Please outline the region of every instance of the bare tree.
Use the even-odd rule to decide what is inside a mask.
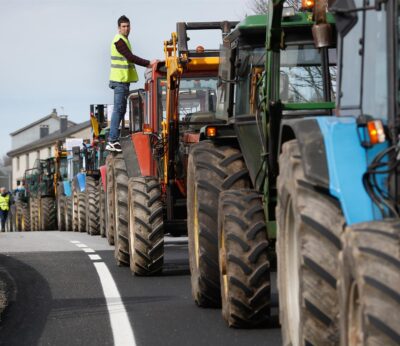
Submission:
[[[12,160],[9,156],[5,155],[3,155],[0,161],[0,165],[4,167],[7,166],[11,165],[12,164]]]
[[[250,3],[250,10],[256,14],[264,14],[268,12],[268,8],[269,0],[251,0]],[[287,7],[293,7],[297,10],[299,5],[299,1],[297,0],[286,0],[284,6]]]

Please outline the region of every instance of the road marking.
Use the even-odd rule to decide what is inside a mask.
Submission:
[[[94,265],[98,273],[105,297],[110,319],[112,332],[113,332],[114,343],[116,346],[129,345],[134,346],[136,345],[133,331],[124,305],[121,299],[118,289],[108,268],[104,262],[94,262]]]
[[[82,248],[83,251],[87,253],[94,253],[95,251],[93,249],[89,248]]]
[[[78,244],[74,244],[78,247],[81,248],[87,248],[88,246],[84,244],[80,244],[82,243]]]
[[[81,241],[76,241],[72,240],[74,241],[69,241],[74,244],[79,244],[80,242]]]
[[[91,260],[101,260],[101,257],[99,255],[95,254],[93,255],[88,255]]]

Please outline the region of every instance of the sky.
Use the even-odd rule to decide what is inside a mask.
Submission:
[[[70,120],[78,123],[89,120],[89,105],[99,103],[112,103],[113,97],[112,90],[108,88],[110,43],[117,30],[117,19],[124,14],[131,19],[131,33],[129,37],[134,54],[149,60],[163,59],[163,41],[170,38],[171,32],[175,31],[176,22],[239,20],[251,13],[252,0],[55,0],[0,0],[0,115],[0,159],[11,149],[10,133],[50,113],[54,107],[60,115],[67,114]],[[201,44],[206,47],[217,48],[221,37],[213,33],[192,36],[191,45]],[[131,89],[142,86],[144,68],[138,67],[140,81],[136,84],[131,84]]]

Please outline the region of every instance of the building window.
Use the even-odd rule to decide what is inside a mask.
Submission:
[[[37,150],[37,159],[40,159],[40,152],[41,151]]]
[[[20,170],[20,156],[17,156],[17,170]]]
[[[29,166],[29,154],[26,154],[26,169],[27,169],[31,168]]]
[[[48,157],[51,157],[52,156],[51,147],[48,147]]]

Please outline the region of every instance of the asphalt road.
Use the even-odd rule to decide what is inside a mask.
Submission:
[[[108,245],[105,239],[80,233],[53,232],[0,233],[0,278],[7,281],[8,286],[13,288],[10,304],[0,323],[0,345],[114,345],[206,345],[281,345],[280,329],[275,328],[252,330],[238,330],[227,328],[218,310],[197,308],[191,297],[187,244],[166,241],[165,270],[161,276],[145,278],[133,276],[128,268],[116,267],[113,255],[113,248]]]

